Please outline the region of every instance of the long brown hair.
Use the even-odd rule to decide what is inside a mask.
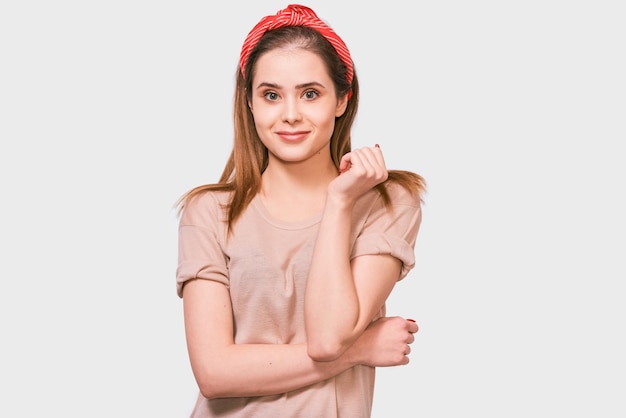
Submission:
[[[338,98],[351,94],[345,112],[335,120],[335,126],[330,142],[330,152],[334,164],[338,168],[342,156],[351,150],[351,130],[358,108],[359,90],[358,79],[355,71],[352,83],[346,81],[346,67],[329,41],[314,29],[303,26],[288,26],[267,32],[252,51],[246,63],[244,79],[240,68],[237,69],[234,99],[234,145],[218,183],[197,186],[183,195],[176,203],[180,213],[191,199],[207,191],[227,191],[231,193],[228,209],[229,230],[260,189],[261,183],[261,176],[268,164],[268,152],[258,136],[248,103],[251,98],[252,84],[258,58],[266,52],[289,45],[295,45],[315,53],[322,58],[333,81]],[[425,180],[419,175],[410,171],[398,170],[388,170],[388,179],[375,187],[386,205],[390,206],[390,199],[385,187],[387,182],[397,182],[412,192],[421,195],[425,190]]]

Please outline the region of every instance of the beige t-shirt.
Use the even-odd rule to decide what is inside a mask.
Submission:
[[[227,192],[208,192],[192,200],[182,213],[179,229],[179,262],[176,276],[178,296],[183,297],[182,289],[185,282],[197,278],[220,282],[229,288],[233,310],[235,343],[295,344],[306,342],[303,309],[305,286],[321,214],[301,222],[289,223],[272,218],[257,196],[235,224],[232,235],[226,240],[226,214],[222,206],[229,200]],[[191,416],[195,418],[219,417],[224,418],[370,418],[373,396],[375,369],[367,366],[356,366],[336,376],[302,389],[271,396],[241,398],[205,399],[200,393]],[[421,220],[420,197],[411,194],[397,184],[389,183],[388,188],[393,206],[392,213],[385,208],[378,193],[372,190],[361,197],[354,208],[352,220],[351,257],[373,254],[391,254],[403,262],[400,280],[415,266],[414,246]],[[385,315],[384,306],[378,316]]]

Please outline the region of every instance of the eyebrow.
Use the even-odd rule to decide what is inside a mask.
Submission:
[[[322,84],[318,82],[310,82],[301,84],[295,86],[297,90],[298,89],[306,88],[311,87],[317,87],[324,88],[326,87]],[[272,83],[266,82],[261,82],[257,87],[257,89],[264,87],[274,88],[276,89],[280,89],[282,88],[280,85]]]

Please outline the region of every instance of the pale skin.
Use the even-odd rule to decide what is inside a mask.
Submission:
[[[185,330],[192,369],[201,392],[206,398],[273,395],[297,389],[325,380],[359,364],[377,367],[395,366],[407,364],[414,333],[418,331],[417,324],[399,317],[389,317],[371,321],[391,291],[400,274],[400,261],[390,256],[363,256],[349,262],[349,218],[351,209],[358,197],[386,178],[387,174],[382,153],[377,146],[352,151],[342,159],[339,175],[331,159],[329,145],[335,119],[345,111],[347,98],[337,98],[334,87],[321,58],[303,49],[289,47],[268,51],[257,60],[250,105],[259,136],[269,152],[269,164],[262,177],[261,199],[272,215],[285,221],[296,221],[319,213],[323,213],[305,296],[306,344],[234,344],[232,310],[228,289],[220,283],[206,280],[192,280],[185,284],[183,297]]]

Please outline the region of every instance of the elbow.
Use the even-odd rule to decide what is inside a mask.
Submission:
[[[214,385],[210,384],[206,382],[198,382],[198,387],[201,394],[204,398],[208,399],[212,399],[220,397],[220,394],[217,389],[219,389]]]
[[[207,375],[196,379],[197,384],[199,391],[204,398],[209,399],[213,399],[227,396],[226,395],[226,385],[218,378],[214,376]]]
[[[315,361],[322,362],[326,362],[333,361],[339,358],[345,351],[347,347],[342,344],[338,342],[320,341],[310,341],[307,345],[308,354],[311,359]]]

